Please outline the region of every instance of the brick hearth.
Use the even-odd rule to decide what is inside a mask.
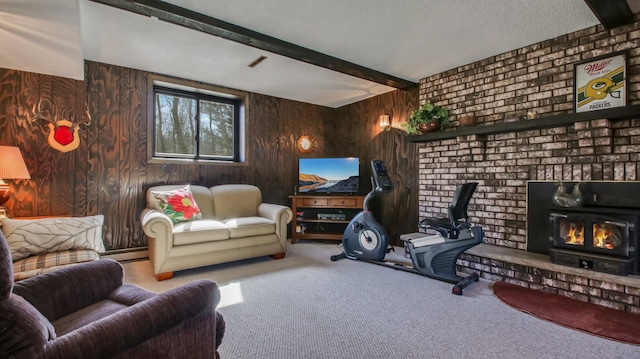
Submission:
[[[619,276],[578,268],[569,267],[551,263],[548,255],[534,253],[487,244],[481,244],[468,250],[458,262],[460,270],[468,273],[472,271],[479,273],[482,278],[493,281],[505,281],[534,289],[553,293],[592,303],[633,313],[640,313],[640,276]]]
[[[481,272],[483,277],[492,280],[504,280],[635,313],[640,312],[640,280],[636,277],[621,277],[551,264],[548,256],[527,252],[526,193],[527,181],[636,181],[640,179],[640,118],[621,120],[600,119],[556,127],[501,134],[460,136],[456,138],[419,143],[419,218],[436,218],[445,215],[456,184],[475,180],[480,184],[469,209],[470,218],[485,229],[485,243],[473,249],[459,261],[461,265]],[[449,110],[456,128],[458,118],[473,114],[479,117],[479,126],[504,122],[525,121],[532,116],[547,117],[573,113],[573,65],[584,60],[619,51],[627,51],[629,58],[628,86],[629,90],[628,105],[640,105],[640,15],[634,24],[607,31],[600,25],[489,58],[422,79],[419,94],[421,104],[428,100]]]

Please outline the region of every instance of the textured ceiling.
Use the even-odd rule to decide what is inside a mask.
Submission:
[[[320,1],[274,0],[265,1],[249,0],[172,0],[167,2],[195,11],[298,45],[403,79],[418,82],[421,78],[501,53],[595,25],[599,22],[583,0],[474,0],[407,0],[399,1],[377,0],[326,0]],[[86,0],[0,0],[0,67],[82,79],[84,59],[118,65],[331,107],[337,107],[393,90],[391,87],[329,70],[169,23]],[[247,66],[261,55],[268,58],[253,69]]]

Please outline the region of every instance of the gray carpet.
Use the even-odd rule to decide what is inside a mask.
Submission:
[[[640,358],[640,347],[604,339],[546,322],[513,309],[495,297],[487,280],[476,283],[466,289],[463,296],[451,295],[452,285],[417,275],[366,263],[346,260],[331,263],[330,256],[338,253],[336,243],[319,243],[302,241],[288,247],[286,258],[276,261],[267,257],[179,272],[170,280],[156,283],[149,261],[125,263],[126,280],[158,293],[199,278],[215,280],[221,288],[222,300],[219,309],[225,316],[227,331],[220,350],[223,359],[286,358],[298,359],[305,358],[512,358]]]

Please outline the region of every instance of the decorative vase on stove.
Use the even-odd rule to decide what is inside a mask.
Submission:
[[[557,189],[552,198],[554,205],[562,207],[572,207],[574,200],[570,195],[566,193],[566,189],[564,185],[561,181],[556,182]]]
[[[571,195],[575,201],[575,207],[580,207],[583,205],[584,199],[583,201],[583,196],[580,189],[581,183],[582,182],[577,182],[574,187]]]
[[[562,207],[578,207],[582,205],[583,201],[582,192],[581,194],[580,187],[581,183],[576,183],[571,194],[567,193],[564,185],[561,181],[557,181],[556,186],[558,187],[552,198],[552,202],[556,205]]]

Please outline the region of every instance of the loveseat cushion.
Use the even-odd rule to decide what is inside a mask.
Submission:
[[[228,226],[224,223],[219,221],[203,219],[198,221],[185,222],[174,225],[173,232],[174,237],[173,242],[174,245],[184,245],[207,242],[230,239],[230,234]]]
[[[103,215],[82,217],[61,217],[30,220],[8,219],[2,219],[2,229],[5,235],[11,251],[12,260],[16,261],[30,256],[74,249],[90,249],[100,253],[106,251],[102,239],[102,227],[104,219]]]
[[[275,224],[273,221],[260,217],[241,217],[222,221],[229,227],[230,233],[230,238],[241,238],[261,235],[274,234],[275,232]]]
[[[215,186],[210,188],[213,200],[215,218],[224,220],[234,218],[258,216],[258,207],[262,201],[262,197],[260,189],[256,186],[243,184],[227,184]]]

